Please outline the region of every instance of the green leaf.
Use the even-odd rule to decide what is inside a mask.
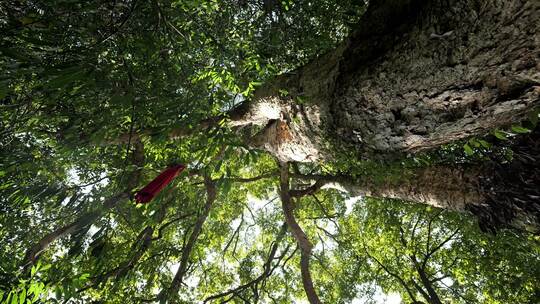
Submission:
[[[61,298],[63,293],[61,287],[57,286],[55,289],[55,296],[58,300],[59,299]]]
[[[478,140],[473,138],[471,139],[470,139],[468,143],[473,147],[478,148],[480,147],[480,144]]]
[[[45,287],[45,286],[42,282],[38,282],[40,283],[35,284],[35,289],[33,293],[34,295],[32,299],[32,302],[35,302],[40,296]]]
[[[18,294],[15,292],[13,292],[11,300],[11,304],[19,304],[18,301]]]
[[[26,289],[23,289],[20,294],[19,297],[19,302],[20,304],[24,304],[26,300]]]
[[[472,156],[474,153],[474,151],[468,143],[463,146],[463,147],[466,155],[468,156]]]
[[[481,144],[481,146],[487,149],[491,148],[492,145],[488,142],[484,140],[481,139],[477,141]]]
[[[516,133],[521,134],[529,133],[532,131],[528,129],[520,126],[512,126],[511,130]]]
[[[495,137],[501,140],[508,140],[506,133],[497,129],[496,128],[493,133]]]
[[[222,190],[224,195],[227,195],[231,189],[232,185],[232,182],[230,180],[226,179],[225,179],[223,183],[223,187]]]

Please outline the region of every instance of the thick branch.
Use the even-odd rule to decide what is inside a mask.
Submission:
[[[334,188],[348,193],[355,196],[363,196],[383,198],[389,198],[422,203],[456,211],[465,211],[465,206],[481,204],[485,199],[484,194],[478,186],[480,178],[489,173],[482,167],[455,168],[442,165],[436,165],[424,168],[405,168],[400,172],[389,173],[376,179],[371,176],[354,177],[345,175],[324,175],[294,174],[290,175],[297,178],[314,180],[317,182],[304,192],[308,192],[320,188]],[[294,192],[295,195],[303,193]]]
[[[425,270],[420,267],[419,266],[417,262],[415,262],[415,267],[420,277],[421,281],[429,296],[426,300],[429,300],[429,303],[434,304],[442,304],[442,302],[439,297],[434,287],[428,277],[425,271]]]

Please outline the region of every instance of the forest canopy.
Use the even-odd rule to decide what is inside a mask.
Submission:
[[[524,47],[489,66],[484,75],[477,77],[474,60],[457,59],[467,52],[451,45],[484,35],[483,20],[507,26],[513,22],[490,17],[511,4],[483,5],[481,1],[381,1],[329,0],[305,1],[279,0],[118,0],[114,1],[10,0],[0,2],[0,303],[516,303],[536,303],[540,297],[540,131],[538,127],[540,91],[538,23],[513,41],[502,31],[501,38]],[[439,73],[449,82],[439,94],[415,88],[404,95],[390,86],[386,95],[360,91],[389,83],[406,86],[438,77]],[[177,176],[148,202],[137,203],[136,194],[167,168],[177,168]],[[533,1],[512,0],[516,33],[540,12]],[[457,26],[446,28],[431,20],[436,16],[466,20],[478,27],[465,36]],[[393,100],[410,98],[428,105],[387,106]],[[392,64],[393,54],[412,54],[404,68]],[[488,46],[469,52],[483,58]],[[315,116],[327,131],[311,125]],[[378,66],[394,67],[396,71],[378,71]],[[411,74],[411,84],[397,76]],[[434,102],[451,103],[441,110]],[[470,11],[486,13],[471,19]],[[427,27],[432,32],[414,36]]]

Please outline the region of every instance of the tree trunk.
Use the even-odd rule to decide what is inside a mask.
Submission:
[[[248,136],[248,145],[268,151],[281,161],[314,162],[339,158],[344,151],[352,151],[361,159],[387,159],[436,148],[442,145],[473,136],[482,136],[495,129],[507,127],[522,120],[540,105],[540,2],[533,0],[433,0],[429,1],[403,0],[381,0],[372,2],[353,35],[331,52],[292,72],[278,77],[255,92],[254,101],[237,109],[231,114],[232,125],[241,127]],[[540,197],[533,185],[540,182],[536,157],[532,165],[518,166],[530,173],[525,179],[516,179],[524,175],[515,170],[504,179],[503,171],[511,167],[490,167],[466,168],[432,167],[415,171],[411,176],[374,182],[369,175],[355,185],[355,192],[370,196],[387,197],[415,201],[455,210],[470,210],[478,216],[486,229],[515,224],[516,217],[521,228],[537,231],[540,226]],[[522,194],[517,190],[524,184],[529,192]],[[502,185],[510,191],[501,191]]]
[[[374,1],[362,19],[355,34],[333,51],[288,74],[280,76],[256,92],[254,101],[242,116],[232,117],[235,125],[257,125],[265,127],[251,138],[250,145],[269,151],[282,161],[311,161],[334,158],[337,152],[335,147],[349,146],[361,157],[384,157],[436,148],[443,144],[475,135],[482,135],[494,129],[518,122],[539,105],[540,93],[540,43],[539,2],[534,0],[489,0],[485,1],[443,0],[422,1],[382,0]]]

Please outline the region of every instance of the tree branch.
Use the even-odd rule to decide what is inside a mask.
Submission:
[[[285,162],[280,162],[280,195],[282,203],[282,207],[287,225],[297,242],[301,250],[301,264],[300,262],[303,286],[310,304],[317,304],[321,303],[314,288],[309,266],[309,260],[313,246],[304,232],[297,222],[294,216],[294,207],[291,199],[289,181],[289,165]]]
[[[252,286],[256,285],[264,279],[270,276],[275,268],[271,268],[273,259],[274,260],[278,247],[285,235],[287,228],[287,224],[283,223],[277,236],[271,247],[269,254],[263,267],[263,272],[256,278],[248,282],[237,287],[215,295],[206,298],[203,302],[204,303],[221,298],[225,297],[231,294],[237,294],[242,291]]]
[[[364,250],[367,256],[372,259],[388,274],[398,280],[398,281],[405,289],[407,293],[413,302],[416,302],[416,298],[403,278],[402,278],[397,274],[393,272],[389,269],[383,264],[375,257],[370,254],[364,243]]]
[[[188,268],[189,258],[199,236],[202,230],[204,224],[216,198],[216,188],[215,183],[208,175],[204,175],[204,179],[207,195],[206,203],[202,212],[195,222],[193,230],[186,244],[183,249],[179,267],[174,277],[170,287],[167,289],[163,289],[157,297],[162,301],[164,301],[173,295],[177,294],[183,282],[183,278]]]
[[[429,251],[425,256],[422,263],[422,268],[425,268],[427,261],[432,255],[448,242],[458,233],[460,229],[458,228],[450,235],[438,245]]]
[[[291,197],[302,197],[307,195],[311,195],[315,193],[328,183],[328,181],[324,179],[318,179],[314,184],[307,188],[299,190],[290,190],[289,192]]]

